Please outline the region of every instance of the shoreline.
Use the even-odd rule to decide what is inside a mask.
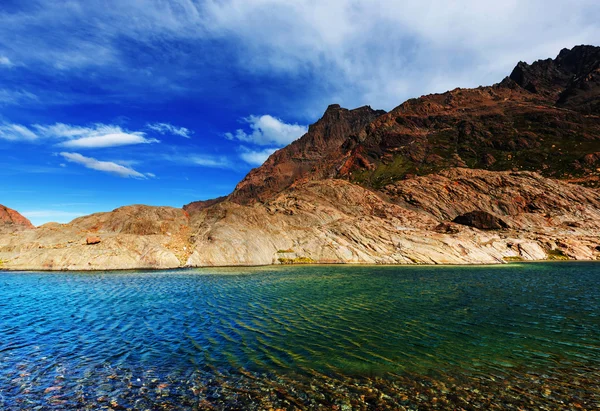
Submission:
[[[404,267],[408,268],[423,267],[496,267],[513,266],[521,264],[566,263],[600,263],[600,260],[574,260],[549,259],[545,260],[535,260],[513,261],[494,263],[460,263],[454,264],[450,263],[440,264],[384,264],[362,263],[330,263],[290,264],[237,265],[186,266],[169,268],[143,267],[139,268],[93,269],[84,270],[78,269],[13,269],[0,267],[0,273],[88,273],[117,272],[121,273],[146,271],[150,272],[169,271],[179,271],[199,269],[229,269],[290,267],[311,267],[344,266],[367,267]]]

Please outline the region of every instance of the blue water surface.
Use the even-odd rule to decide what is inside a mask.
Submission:
[[[388,375],[424,375],[510,376],[512,372],[536,373],[560,379],[568,369],[576,375],[600,371],[600,263],[537,263],[494,266],[399,267],[395,266],[291,266],[251,268],[214,268],[148,272],[28,273],[0,271],[0,406],[11,407],[40,404],[52,407],[73,405],[71,397],[98,389],[113,370],[127,370],[130,379],[143,381],[151,376],[176,380],[197,372],[232,373],[241,372],[299,376],[317,374],[376,378]],[[89,394],[95,398],[103,395],[103,390]],[[54,406],[47,398],[57,393]]]

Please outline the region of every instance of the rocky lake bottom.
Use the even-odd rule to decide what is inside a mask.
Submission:
[[[600,409],[600,264],[560,262],[479,266],[290,266],[246,268],[216,268],[146,272],[38,273],[0,272],[0,410],[266,410],[325,409],[329,410],[526,409]]]

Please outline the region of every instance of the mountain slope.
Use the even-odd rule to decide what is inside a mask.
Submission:
[[[195,247],[188,263],[194,266],[233,264],[268,264],[306,259],[322,263],[431,263],[446,264],[469,263],[499,263],[507,259],[530,260],[552,258],[556,255],[579,259],[595,259],[600,256],[600,202],[597,190],[545,178],[534,172],[497,172],[463,169],[451,169],[441,173],[398,182],[388,198],[343,180],[333,179],[300,182],[263,204],[244,206],[229,202],[221,203],[211,210],[191,216],[191,225],[198,228],[194,237]],[[501,230],[483,230],[450,222],[458,216],[475,209],[502,218],[509,228]]]
[[[0,205],[0,233],[4,231],[12,231],[26,229],[31,229],[35,228],[31,222],[26,218],[16,211],[7,207]]]
[[[373,122],[354,140],[350,140],[346,145],[349,151],[338,176],[377,189],[408,175],[424,175],[457,166],[498,171],[507,170],[522,170],[537,171],[548,177],[567,179],[581,178],[580,182],[597,187],[600,164],[594,156],[600,149],[600,116],[593,112],[600,101],[600,88],[598,82],[598,65],[600,61],[600,48],[587,46],[562,51],[557,59],[537,62],[530,66],[520,62],[509,78],[494,86],[467,90],[458,89],[445,93],[410,100]],[[581,64],[577,65],[571,60],[581,58]],[[585,91],[580,86],[585,78]]]

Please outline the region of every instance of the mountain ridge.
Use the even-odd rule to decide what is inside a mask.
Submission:
[[[424,175],[453,167],[477,168],[495,171],[537,171],[548,177],[566,179],[593,187],[600,186],[599,160],[600,154],[600,47],[582,45],[569,49],[562,49],[555,59],[538,60],[531,64],[519,62],[510,74],[497,84],[470,89],[455,89],[444,93],[432,94],[410,99],[388,112],[364,106],[349,111],[336,104],[330,105],[321,119],[311,126],[307,134],[271,155],[264,164],[254,169],[241,181],[227,199],[242,204],[264,201],[293,184],[296,179],[344,178],[368,188],[379,190],[389,183],[415,175]],[[351,126],[344,124],[332,139],[323,139],[323,132],[332,122],[336,112],[348,113],[347,118],[333,120],[334,125],[354,120]],[[321,152],[314,156],[315,148]]]

